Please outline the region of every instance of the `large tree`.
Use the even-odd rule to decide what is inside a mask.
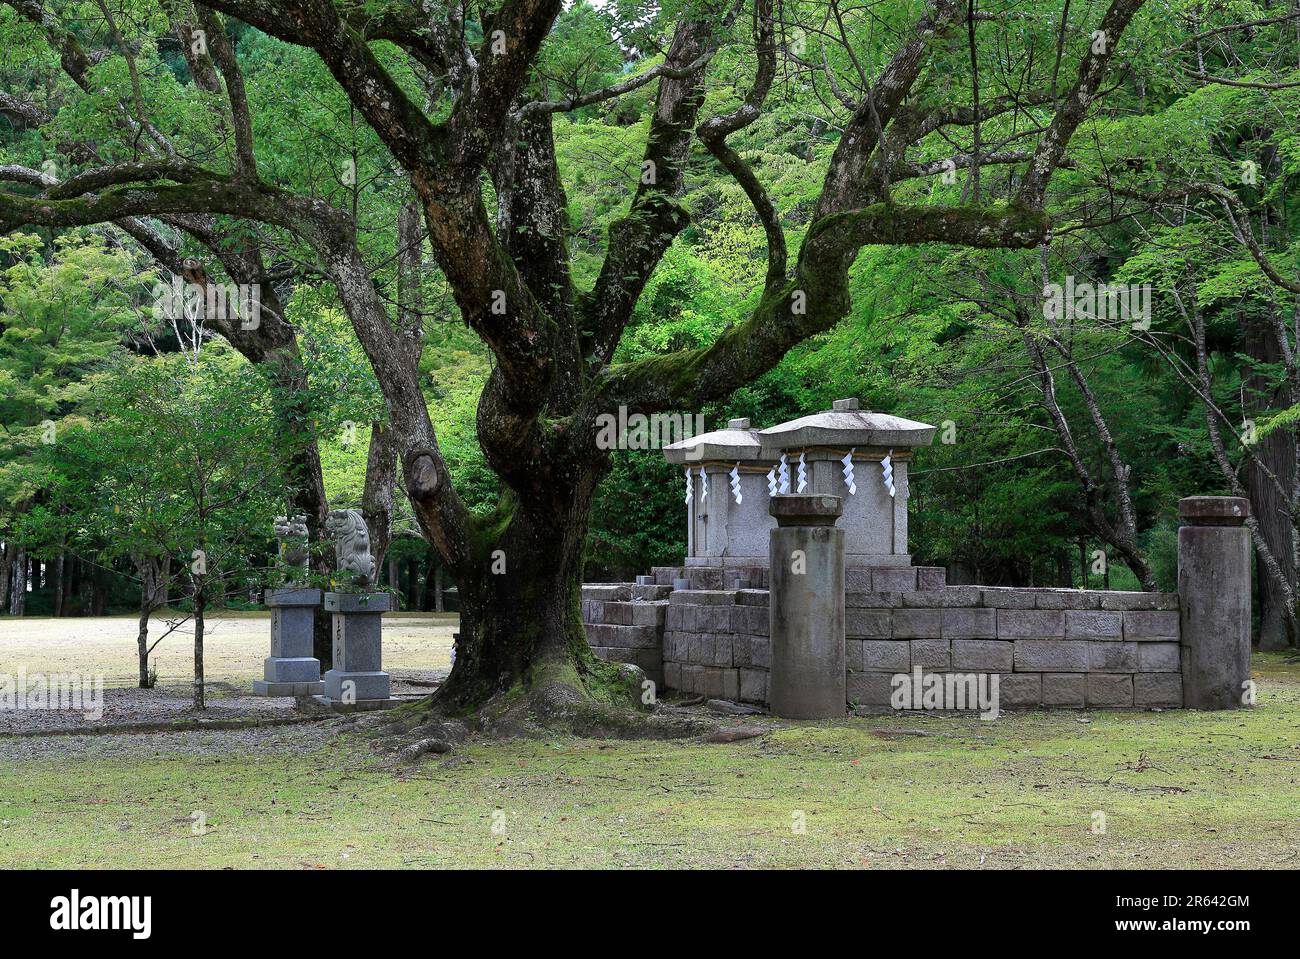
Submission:
[[[321,0],[212,0],[206,5],[288,43],[313,50],[411,183],[434,257],[462,319],[490,349],[494,364],[478,406],[477,438],[503,492],[491,516],[470,512],[452,481],[419,384],[419,331],[389,314],[375,290],[351,212],[266,181],[252,159],[256,146],[245,135],[227,170],[166,154],[90,164],[34,196],[0,192],[0,227],[72,225],[137,217],[224,215],[279,226],[308,242],[337,289],[384,392],[404,486],[420,525],[461,587],[462,621],[456,666],[437,698],[443,708],[471,708],[522,686],[552,703],[605,692],[609,673],[587,650],[577,602],[590,504],[611,456],[597,445],[597,417],[624,406],[631,412],[698,410],[769,371],[794,345],[834,325],[849,309],[849,273],[862,246],[939,243],[980,248],[1032,248],[1054,229],[1047,189],[1073,135],[1102,94],[1102,81],[1142,0],[1114,0],[1094,23],[1067,9],[1049,35],[1058,54],[1033,61],[1017,75],[979,67],[977,32],[1020,31],[1026,10],[1005,3],[988,13],[966,0],[888,3],[883,16],[831,7],[701,0],[658,12],[676,19],[660,61],[608,87],[550,92],[565,85],[538,67],[562,0],[507,0],[481,8],[399,0],[361,7]],[[697,146],[740,185],[766,235],[767,255],[748,316],[704,347],[628,362],[615,353],[651,274],[692,217],[679,200]],[[589,285],[574,279],[566,197],[551,131],[555,117],[653,85],[657,85],[640,167],[625,213],[608,228],[603,264]],[[727,140],[762,117],[776,84],[826,95],[836,131],[819,192],[799,212],[802,240],[791,257],[786,236],[792,211],[779,212],[756,169]],[[753,82],[716,112],[703,110],[710,64],[733,48],[751,55]],[[926,203],[924,191],[899,185],[947,170],[991,168],[957,206]],[[970,148],[936,161],[933,145],[949,135]],[[136,97],[141,141],[157,140],[142,97]],[[980,132],[1026,116],[1010,136],[990,143]],[[643,56],[656,34],[648,27],[628,39]],[[969,67],[965,85],[947,82],[962,63]],[[1078,69],[1061,65],[1067,51]]]

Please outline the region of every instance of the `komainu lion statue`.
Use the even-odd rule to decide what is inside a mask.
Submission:
[[[308,572],[309,552],[309,534],[305,516],[300,514],[292,517],[280,516],[275,518],[274,533],[278,541],[278,554],[281,568],[287,584],[298,584],[306,581]]]
[[[336,569],[339,584],[355,585],[365,590],[372,588],[375,582],[375,564],[370,549],[369,534],[361,512],[353,509],[339,509],[330,511],[326,524],[326,530],[335,539]]]

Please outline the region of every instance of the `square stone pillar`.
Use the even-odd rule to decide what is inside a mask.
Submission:
[[[1183,524],[1178,532],[1178,587],[1180,606],[1180,648],[1184,707],[1191,709],[1214,710],[1242,708],[1247,703],[1246,686],[1250,678],[1252,592],[1251,587],[1251,534],[1243,524],[1251,513],[1248,499],[1218,496],[1192,496],[1179,501],[1179,511]]]
[[[832,495],[780,494],[769,499],[769,511],[779,525],[770,532],[770,575],[769,628],[771,651],[768,698],[773,716],[794,719],[842,718],[846,713],[845,532],[835,526],[842,509],[840,498]]]
[[[315,609],[321,602],[321,590],[313,588],[292,587],[266,590],[263,601],[272,611],[271,655],[264,660],[264,678],[253,682],[253,694],[267,696],[310,696],[322,694],[325,686],[321,679],[319,660],[313,656],[313,626]]]
[[[333,613],[333,668],[324,674],[324,697],[333,708],[362,710],[387,708],[398,704],[390,695],[390,677],[382,668],[381,616],[390,609],[390,596],[386,593],[341,593],[327,592],[324,597],[325,609]]]

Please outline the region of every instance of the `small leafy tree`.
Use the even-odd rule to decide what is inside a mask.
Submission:
[[[96,543],[103,558],[132,557],[143,572],[139,653],[142,686],[148,679],[147,620],[173,581],[185,585],[194,628],[194,707],[205,708],[203,654],[206,610],[228,596],[244,592],[262,580],[273,516],[284,508],[286,473],[294,438],[271,433],[265,428],[274,400],[264,374],[219,345],[210,344],[198,353],[126,360],[100,383],[93,423],[69,430],[51,454],[64,481],[57,487],[68,511],[82,519],[81,538]]]

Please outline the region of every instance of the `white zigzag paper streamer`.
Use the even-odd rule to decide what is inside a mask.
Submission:
[[[844,467],[843,472],[843,476],[850,495],[856,495],[856,487],[854,475],[854,470],[852,458],[855,448],[850,450],[841,460]]]
[[[806,477],[806,471],[805,452],[801,451],[798,463],[797,476],[797,493],[803,493],[808,485]]]
[[[699,475],[701,482],[701,500],[702,502],[707,499],[709,488],[707,475],[703,466],[699,467]]]
[[[777,467],[773,466],[766,476],[768,483],[768,488],[769,496],[773,496],[777,494],[778,489],[777,472]]]
[[[896,496],[896,488],[893,480],[892,451],[891,449],[888,454],[882,461],[882,467],[883,481],[885,486],[888,490],[891,497]]]
[[[730,481],[731,488],[736,504],[741,504],[743,499],[740,487],[740,477],[737,462],[730,472],[731,483]]]
[[[693,498],[693,485],[691,472],[688,466],[685,471],[685,494],[684,501],[688,506]]]
[[[780,492],[787,495],[790,491],[790,472],[788,463],[786,453],[782,452],[779,462],[778,471],[778,477]]]

